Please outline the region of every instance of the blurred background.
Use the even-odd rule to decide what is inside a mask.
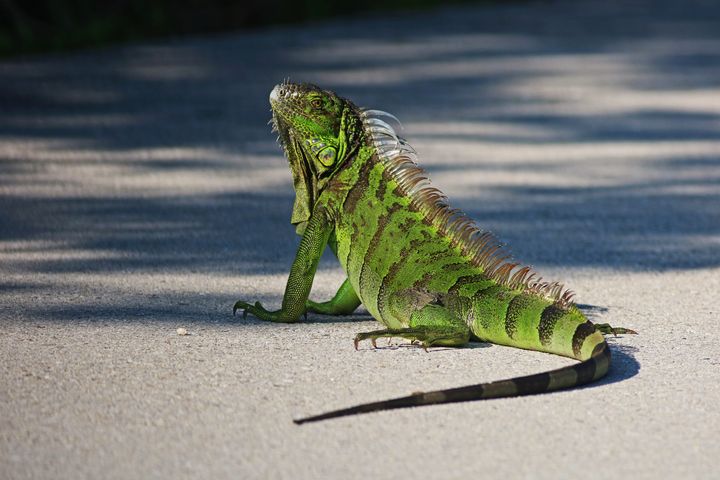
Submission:
[[[6,57],[17,54],[85,48],[119,42],[130,42],[148,38],[198,33],[207,33],[250,28],[273,24],[299,23],[331,17],[367,12],[410,10],[419,10],[436,5],[470,3],[495,3],[490,0],[456,0],[451,2],[436,0],[367,0],[360,2],[329,2],[325,0],[212,0],[111,0],[100,2],[92,0],[39,0],[30,2],[18,0],[0,0],[0,56]]]

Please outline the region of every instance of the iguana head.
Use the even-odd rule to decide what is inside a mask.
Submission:
[[[296,198],[290,222],[296,225],[298,233],[302,232],[306,223],[310,216],[315,202],[332,175],[357,148],[361,140],[362,128],[359,109],[349,101],[338,96],[334,93],[309,84],[298,84],[285,83],[275,86],[270,95],[270,102],[273,114],[273,123],[279,134],[279,139],[286,153],[292,173]]]

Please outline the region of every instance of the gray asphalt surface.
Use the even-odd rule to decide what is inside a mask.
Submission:
[[[0,62],[0,478],[426,478],[715,478],[720,447],[720,354],[717,298],[720,287],[720,8],[716,2],[590,2],[568,1],[402,13],[202,38],[179,39],[71,54]],[[541,396],[385,412],[297,427],[291,418],[416,391],[464,385],[542,371],[571,363],[559,357],[481,344],[464,349],[352,348],[354,334],[378,327],[366,314],[340,319],[311,315],[306,323],[278,325],[232,317],[231,305],[240,298],[278,307],[297,243],[289,219],[293,198],[290,173],[267,125],[269,89],[285,77],[318,83],[368,106],[396,113],[434,181],[459,206],[513,247],[514,255],[552,279],[565,280],[593,320],[637,329],[641,335],[610,338],[615,362],[608,378],[592,387]],[[337,264],[326,257],[317,276],[313,297],[328,298],[344,278]]]

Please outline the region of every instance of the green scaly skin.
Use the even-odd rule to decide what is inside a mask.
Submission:
[[[368,115],[347,100],[313,85],[284,83],[275,87],[270,96],[274,123],[291,168],[296,196],[291,221],[302,238],[290,272],[280,311],[268,311],[259,303],[236,302],[233,312],[240,309],[261,319],[276,322],[295,322],[308,312],[336,315],[350,314],[361,304],[386,328],[357,335],[354,343],[386,337],[401,337],[426,349],[435,346],[463,346],[473,339],[580,359],[578,364],[545,373],[447,390],[418,393],[405,397],[362,405],[294,421],[300,423],[387,409],[541,393],[588,383],[607,374],[611,355],[603,334],[636,333],[631,330],[590,323],[558,286],[530,282],[527,269],[513,270],[516,264],[508,264],[486,237],[474,238],[434,194],[416,186],[420,179],[414,165],[397,167],[405,152],[386,154],[377,138],[395,138],[397,148],[401,141],[388,133],[389,124],[379,121],[367,121]],[[308,299],[318,262],[325,247],[329,245],[348,276],[332,300],[320,304]]]

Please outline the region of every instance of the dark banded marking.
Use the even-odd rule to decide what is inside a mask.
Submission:
[[[486,308],[493,305],[484,303],[484,300],[491,298],[496,300],[500,298],[497,296],[507,291],[506,288],[497,284],[493,284],[476,292],[473,298],[473,308],[477,309],[480,308]],[[483,329],[487,331],[491,330],[493,327],[499,320],[496,315],[480,315],[480,323]]]
[[[432,278],[432,273],[428,272],[426,272],[418,279],[414,282],[411,288],[414,290],[416,290],[427,285]]]
[[[411,257],[411,253],[416,251],[422,245],[430,240],[431,236],[425,229],[421,231],[422,238],[417,238],[411,241],[406,247],[401,250],[398,260],[391,265],[386,276],[384,277],[382,282],[384,285],[393,280],[402,267]]]
[[[365,280],[368,271],[371,267],[371,260],[369,257],[374,254],[381,239],[385,229],[390,222],[391,218],[396,212],[402,208],[402,205],[396,203],[391,206],[384,214],[379,217],[376,229],[368,245],[368,247],[363,258],[359,282],[361,289],[366,285]]]
[[[418,259],[422,261],[417,264],[418,269],[424,269],[425,267],[433,269],[437,268],[441,259],[452,255],[444,245],[439,245],[431,240],[438,238],[433,236],[428,232],[425,240],[427,241],[421,245],[431,247],[430,253],[425,252],[425,255],[424,255]],[[415,289],[423,287],[427,287],[428,283],[432,280],[433,273],[427,271],[421,277],[416,280],[410,288]]]
[[[594,373],[593,380],[602,377],[606,373],[609,368],[611,357],[611,353],[610,349],[608,345],[605,341],[603,341],[595,346],[591,355],[591,356],[595,361],[596,365],[596,369]]]
[[[385,193],[387,189],[388,181],[388,177],[387,170],[383,169],[381,177],[382,177],[381,181],[380,181],[377,189],[375,192],[375,197],[380,203],[384,202]]]
[[[472,266],[466,259],[460,259],[462,260],[451,263],[441,265],[431,281],[428,285],[429,290],[439,293],[449,293],[450,288],[454,285],[459,277],[465,276],[476,270],[476,267]]]
[[[513,380],[516,386],[517,391],[516,395],[526,395],[544,392],[547,391],[551,380],[550,372],[545,372],[518,378]]]
[[[478,299],[486,295],[487,291],[490,289],[497,287],[498,285],[497,283],[493,283],[491,284],[478,290],[475,294],[473,298]]]
[[[589,321],[587,321],[577,326],[572,339],[572,346],[573,352],[576,357],[579,357],[582,349],[583,344],[586,338],[596,331],[594,324]]]
[[[609,359],[611,355],[609,347],[607,343],[603,341],[594,347],[593,351],[591,355],[592,357],[596,357],[602,354],[603,355],[607,357]]]
[[[443,275],[448,274],[453,272],[462,271],[463,269],[474,270],[476,268],[469,264],[469,262],[463,259],[462,260],[444,265],[440,268],[442,268],[441,272],[436,275]],[[458,277],[455,277],[453,281],[455,284]]]
[[[507,335],[513,340],[517,332],[519,320],[522,314],[525,310],[534,300],[529,294],[519,294],[510,301],[505,317],[505,330]]]
[[[574,366],[575,371],[577,376],[576,383],[580,385],[588,383],[593,380],[597,367],[597,361],[594,357],[589,359],[579,364]]]
[[[405,233],[411,232],[410,231],[414,224],[415,226],[416,221],[415,219],[408,217],[399,225],[398,226],[398,230]]]
[[[555,325],[567,312],[567,310],[560,308],[555,304],[551,304],[542,311],[538,328],[538,334],[540,342],[543,346],[548,346],[551,342]]]
[[[358,173],[358,177],[355,184],[346,197],[343,206],[344,212],[348,215],[352,215],[355,211],[357,204],[369,186],[369,177],[374,163],[372,159],[368,158],[363,165]]]
[[[349,225],[351,229],[349,246],[344,261],[345,268],[347,268],[351,259],[354,245],[360,232],[360,228],[357,224],[353,215],[358,203],[361,199],[369,186],[369,176],[374,163],[372,158],[368,158],[360,168],[357,178],[354,182],[354,186],[348,192],[342,205],[342,208],[345,213]]]
[[[445,242],[438,243],[434,242],[433,246],[436,250],[420,259],[418,267],[423,270],[433,271],[432,275],[428,277],[422,282],[416,281],[412,288],[429,288],[431,283],[453,282],[453,278],[447,276],[453,272],[459,272],[464,273],[463,269],[471,271],[476,269],[465,259],[464,259],[448,248]],[[446,292],[449,286],[444,286],[440,288],[436,285],[432,288],[438,292],[442,291]]]
[[[488,292],[488,291],[497,287],[497,284],[492,284],[477,291],[473,297],[473,301],[476,302],[484,297]]]
[[[558,390],[589,383],[597,374],[599,378],[606,373],[610,358],[610,352],[604,340],[594,348],[591,358],[579,364],[552,371],[522,377],[443,390],[416,393],[409,396],[359,405],[352,407],[298,420],[294,423],[302,423],[357,414],[415,406],[469,401],[494,398],[512,397],[542,393],[551,390]]]
[[[595,346],[589,359],[575,366],[575,370],[577,375],[577,384],[579,385],[591,382],[594,379],[599,367],[606,370],[609,365],[610,355],[610,351],[607,342],[603,341]]]
[[[386,275],[382,279],[380,288],[378,294],[378,310],[383,318],[387,311],[387,299],[388,295],[387,290],[409,258],[411,253],[417,250],[422,244],[430,239],[430,235],[426,230],[421,230],[422,237],[414,239],[404,248],[400,252],[398,260],[391,264]]]
[[[482,274],[473,274],[462,276],[457,278],[455,282],[450,288],[448,292],[454,294],[458,293],[461,288],[466,285],[487,280],[486,276]]]
[[[431,254],[426,260],[426,264],[431,267],[435,265],[438,261],[446,257],[453,256],[453,252],[446,248],[442,248]],[[465,262],[467,264],[469,263]]]
[[[462,268],[460,267],[467,267],[469,266],[467,261],[463,260],[460,261],[451,263],[443,266],[443,271],[449,271],[458,270]]]
[[[369,159],[363,166],[359,175],[358,184],[360,188],[360,192],[350,209],[346,210],[348,217],[352,219],[352,231],[350,237],[347,261],[348,274],[357,268],[359,283],[359,273],[362,265],[365,261],[365,256],[368,250],[359,251],[361,238],[366,238],[367,232],[369,227],[368,222],[369,216],[364,212],[356,212],[358,204],[362,202],[372,211],[374,199],[374,194],[370,192],[373,188],[373,173],[376,167],[382,168],[382,165],[375,163]]]
[[[365,219],[361,217],[361,222],[359,223],[353,220],[352,225],[352,231],[350,237],[348,252],[346,263],[348,270],[350,269],[350,262],[352,262],[354,258],[354,254],[358,244],[359,238],[362,233],[367,226]]]

